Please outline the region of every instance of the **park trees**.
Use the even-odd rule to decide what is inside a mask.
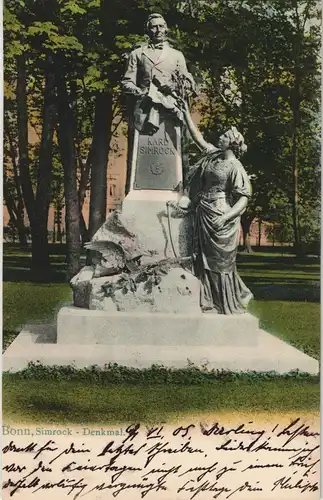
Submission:
[[[131,15],[142,11],[143,5],[137,9],[136,2],[127,0],[121,2],[77,1],[44,0],[37,2],[30,0],[15,2],[7,0],[5,8],[6,41],[6,80],[11,91],[11,107],[15,110],[10,115],[15,141],[21,191],[17,190],[11,181],[6,183],[7,206],[14,221],[19,225],[18,208],[14,211],[14,199],[20,196],[29,219],[32,233],[32,255],[33,267],[42,267],[41,275],[48,264],[47,229],[49,200],[55,205],[59,221],[62,207],[61,190],[56,182],[51,185],[53,177],[53,157],[56,165],[56,181],[62,177],[57,174],[57,152],[59,156],[64,180],[64,197],[68,271],[69,276],[75,274],[79,267],[81,243],[93,235],[105,219],[107,194],[107,167],[111,138],[118,128],[121,112],[118,86],[123,70],[123,53],[130,49],[138,38],[136,21],[138,17]],[[82,209],[87,190],[90,192],[90,212],[88,224],[83,218]],[[31,124],[39,135],[39,144],[31,144],[28,135]],[[9,105],[7,101],[6,112],[10,113]]]
[[[221,2],[214,4],[199,2],[195,6],[195,36],[189,48],[196,57],[200,54],[198,66],[202,75],[203,100],[200,106],[203,118],[202,126],[209,139],[213,142],[227,126],[236,125],[246,138],[249,150],[244,159],[247,169],[252,177],[253,197],[242,219],[242,224],[245,248],[250,250],[249,235],[250,226],[255,217],[259,218],[268,217],[280,198],[291,212],[295,247],[299,245],[302,231],[299,211],[304,204],[317,203],[318,193],[318,132],[319,77],[318,54],[320,40],[319,33],[317,3],[311,0],[282,2],[267,0],[258,3],[250,0],[245,2]]]
[[[5,48],[5,123],[4,146],[5,160],[4,195],[11,221],[18,231],[21,244],[26,244],[26,212],[28,216],[32,237],[33,268],[43,271],[49,266],[48,249],[48,210],[51,203],[55,209],[55,239],[61,240],[61,214],[65,207],[68,275],[76,274],[80,264],[81,242],[90,239],[105,219],[107,195],[107,165],[111,148],[111,140],[122,118],[123,106],[119,85],[124,68],[124,56],[136,42],[143,40],[142,26],[148,10],[161,12],[168,20],[171,40],[185,55],[199,85],[203,98],[199,104],[202,117],[201,125],[208,140],[213,142],[227,126],[236,125],[246,138],[249,149],[243,161],[252,178],[253,197],[242,219],[245,246],[249,248],[248,239],[251,224],[255,217],[261,220],[272,214],[293,229],[294,241],[297,246],[308,231],[307,213],[317,214],[319,141],[318,134],[319,78],[318,54],[319,44],[317,4],[314,0],[262,0],[203,2],[199,0],[182,1],[148,0],[90,0],[6,0],[4,8]],[[89,220],[84,220],[82,209],[87,192],[90,196]],[[36,141],[30,141],[30,129],[35,132]]]
[[[13,218],[10,213],[12,222],[16,221],[18,231],[20,235],[24,209],[26,209],[30,224],[32,239],[32,267],[44,273],[49,265],[49,259],[47,245],[47,222],[50,197],[49,193],[50,187],[52,152],[52,141],[55,117],[53,76],[48,66],[42,68],[38,57],[30,58],[34,48],[28,35],[30,20],[30,13],[23,2],[14,3],[10,1],[5,5],[5,16],[6,38],[5,47],[5,77],[6,81],[5,104],[5,138],[8,142],[11,161],[13,168],[17,200],[17,211],[20,215]],[[34,157],[29,147],[28,128],[33,118],[38,112],[42,120],[39,142],[37,157]],[[41,100],[38,99],[37,90],[32,104],[27,101],[30,89],[39,78],[44,81]],[[5,173],[5,183],[12,176],[10,168]],[[33,78],[28,78],[32,66]],[[33,172],[33,163],[38,165]],[[8,183],[5,190],[10,191]]]

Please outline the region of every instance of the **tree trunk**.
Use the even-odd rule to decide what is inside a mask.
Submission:
[[[113,101],[111,93],[98,94],[96,100],[94,125],[93,129],[92,152],[91,187],[89,226],[89,238],[91,238],[104,222],[106,218],[107,190],[107,170],[110,147],[112,120],[113,122]]]
[[[261,246],[262,230],[262,223],[261,219],[258,219],[258,244],[259,248]]]
[[[50,263],[49,259],[48,236],[48,216],[50,200],[50,187],[52,172],[52,161],[53,139],[54,129],[56,122],[55,93],[55,81],[52,66],[52,62],[48,60],[48,66],[45,77],[44,99],[43,103],[42,120],[42,132],[39,155],[39,166],[37,180],[37,188],[35,206],[34,220],[32,226],[32,270],[44,277],[49,271]]]
[[[27,79],[25,55],[23,54],[17,57],[17,84],[16,89],[17,111],[18,141],[19,163],[19,167],[21,184],[24,201],[31,228],[34,220],[34,203],[35,201],[29,169],[28,146],[28,119],[27,96]]]
[[[88,187],[90,177],[91,169],[91,153],[92,149],[90,147],[90,149],[86,163],[85,167],[81,166],[81,161],[79,161],[80,166],[82,167],[80,180],[79,185],[79,198],[80,210],[82,210],[84,203],[84,202],[86,195],[86,191]]]
[[[88,231],[83,214],[84,213],[80,212],[80,231],[81,235],[82,245],[87,242],[89,241]]]
[[[292,214],[293,218],[294,240],[294,245],[297,251],[300,246],[299,210],[299,181],[298,177],[299,173],[299,164],[298,137],[300,117],[300,85],[298,72],[297,70],[295,77],[295,86],[293,90],[293,130],[292,153],[293,184],[293,195]]]
[[[241,223],[243,234],[243,250],[248,253],[253,253],[253,251],[251,245],[251,237],[250,230],[254,217],[250,217],[242,215],[241,219]]]
[[[57,217],[56,221],[57,225],[57,240],[61,245],[62,243],[62,236],[61,219],[61,206],[57,207]]]
[[[23,218],[19,210],[16,206],[14,198],[10,191],[9,184],[7,180],[6,175],[4,175],[3,186],[4,199],[7,207],[10,218],[10,220],[17,230],[19,239],[19,243],[21,248],[25,248],[28,246],[27,241],[26,229]]]
[[[302,42],[304,34],[304,29],[308,11],[304,12],[305,17],[303,23],[303,28],[300,16],[298,4],[297,0],[293,0],[292,5],[293,5],[296,22],[297,35],[293,38],[294,72],[294,84],[291,98],[293,118],[292,158],[293,184],[293,191],[292,210],[294,237],[294,245],[297,254],[300,251],[301,242],[299,220],[299,143],[299,130],[301,122],[300,107],[301,109],[301,66],[300,57],[302,46]]]
[[[131,176],[132,158],[133,154],[134,134],[134,127],[132,121],[132,117],[129,117],[128,126],[127,150],[127,165],[125,189],[125,194],[126,196],[129,192],[130,188]]]
[[[65,204],[66,237],[67,249],[67,278],[69,279],[79,272],[80,265],[81,242],[80,239],[80,215],[77,185],[77,167],[74,138],[75,135],[73,126],[74,122],[67,89],[66,84],[66,80],[61,68],[58,64],[56,76],[56,80],[58,99],[58,107],[59,121],[58,136],[62,162],[64,167],[64,182]]]
[[[52,243],[55,244],[56,242],[56,214],[54,209],[53,222],[53,228],[52,239]]]
[[[17,202],[16,203],[14,197],[10,191],[10,187],[6,179],[6,174],[4,174],[4,191],[6,203],[9,211],[8,203],[14,211],[14,216],[11,216],[12,223],[16,226],[18,233],[19,237],[20,247],[24,248],[28,246],[27,241],[26,233],[26,229],[24,221],[24,205],[18,168],[16,154],[13,138],[11,133],[10,128],[9,120],[4,119],[4,123],[9,143],[9,152],[12,163],[13,169],[13,173],[14,183],[16,191]]]
[[[81,175],[79,185],[78,195],[79,199],[80,221],[80,229],[82,241],[82,245],[89,240],[88,235],[88,229],[82,211],[83,207],[90,176],[91,168],[91,164],[92,148],[90,148],[87,159],[85,167],[83,167],[82,162],[80,157],[79,160],[79,166],[81,171]]]
[[[23,220],[19,219],[20,220],[16,221],[16,227],[18,232],[19,244],[20,248],[24,249],[28,248],[27,236],[26,232],[26,228],[24,224]]]

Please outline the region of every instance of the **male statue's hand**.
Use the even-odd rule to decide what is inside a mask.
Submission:
[[[138,91],[137,96],[139,97],[143,97],[148,94],[149,90],[146,88],[144,89],[138,89]]]
[[[158,89],[162,94],[166,95],[170,95],[173,91],[173,89],[168,85],[165,84],[163,85]]]

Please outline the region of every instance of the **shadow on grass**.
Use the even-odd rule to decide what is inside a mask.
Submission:
[[[287,256],[276,254],[262,255],[256,254],[247,254],[239,253],[237,257],[237,261],[240,266],[248,265],[248,267],[253,264],[264,266],[272,267],[275,269],[283,269],[287,268],[291,270],[295,270],[295,267],[310,266],[317,269],[319,268],[320,262],[319,258],[303,257],[297,257],[293,255]]]
[[[238,266],[240,271],[249,272],[252,270],[255,272],[262,272],[275,273],[282,272],[283,275],[289,274],[293,275],[293,273],[302,274],[308,274],[310,278],[311,275],[319,277],[320,270],[319,265],[311,265],[297,262],[296,259],[292,259],[292,263],[287,264],[280,261],[269,262],[263,263],[265,262],[259,260],[248,263],[244,263],[238,262]]]
[[[65,269],[59,270],[52,268],[49,274],[45,278],[43,275],[37,276],[29,269],[8,267],[3,269],[3,282],[30,282],[53,283],[64,283],[67,281],[66,277],[66,273]]]
[[[42,380],[18,380],[4,381],[4,422],[20,421],[36,423],[63,424],[69,423],[82,425],[97,424],[111,424],[129,422],[159,422],[174,421],[180,418],[214,412],[239,412],[244,411],[253,412],[264,411],[277,412],[306,411],[319,411],[319,383],[314,381],[290,380],[256,381],[252,383],[243,381],[192,386],[164,385],[116,386],[112,384],[104,387],[92,384],[60,380],[58,392],[58,381],[47,380],[45,388]]]
[[[262,246],[257,245],[253,245],[251,246],[252,250],[252,254],[245,251],[243,245],[239,245],[239,251],[243,254],[248,255],[252,255],[255,253],[263,252],[261,253],[271,254],[276,253],[274,254],[281,253],[286,254],[295,255],[295,252],[293,246],[275,244],[274,246],[272,245],[260,245]]]
[[[299,301],[319,302],[320,298],[319,283],[319,260],[307,257],[297,258],[288,247],[261,247],[262,254],[249,254],[239,253],[238,258],[238,270],[245,282],[253,292],[255,299],[264,300]],[[3,282],[31,282],[54,283],[66,283],[65,245],[50,245],[51,265],[50,272],[45,276],[41,273],[38,277],[30,269],[31,260],[30,249],[21,250],[17,245],[4,245],[3,272]],[[280,251],[289,252],[289,256],[276,254]]]
[[[66,282],[66,275],[65,248],[64,244],[60,249],[60,245],[53,245],[54,248],[50,248],[51,258],[51,262],[49,270],[46,273],[42,272],[37,273],[31,270],[31,255],[29,249],[20,249],[11,245],[9,246],[4,245],[3,268],[3,282],[30,282],[53,283],[62,283]]]
[[[2,346],[2,352],[4,353],[5,351],[9,346],[15,339],[17,336],[17,330],[3,329]]]
[[[50,400],[49,398],[43,397],[39,397],[35,396],[30,399],[29,404],[37,414],[38,411],[48,414],[53,413],[62,412],[66,414],[70,413],[74,410],[73,405],[66,402],[55,401],[54,399]]]
[[[67,281],[66,274],[66,270],[67,266],[66,261],[66,248],[65,244],[53,244],[49,245],[50,261],[50,268],[46,271],[40,270],[37,274],[37,270],[31,270],[31,248],[21,249],[18,245],[10,244],[4,244],[3,269],[3,282],[30,282],[51,283],[64,283]],[[81,255],[81,266],[85,265],[85,259],[86,251],[84,250]]]
[[[285,283],[283,278],[277,277],[266,277],[260,278],[246,275],[242,275],[243,280],[252,292],[256,300],[267,300],[299,302],[320,302],[320,281],[312,282],[308,279],[293,278],[289,277]]]

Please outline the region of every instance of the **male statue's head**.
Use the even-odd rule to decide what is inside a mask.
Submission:
[[[167,39],[167,24],[165,20],[161,14],[156,13],[149,15],[146,26],[146,31],[152,43],[155,44],[161,43]]]

